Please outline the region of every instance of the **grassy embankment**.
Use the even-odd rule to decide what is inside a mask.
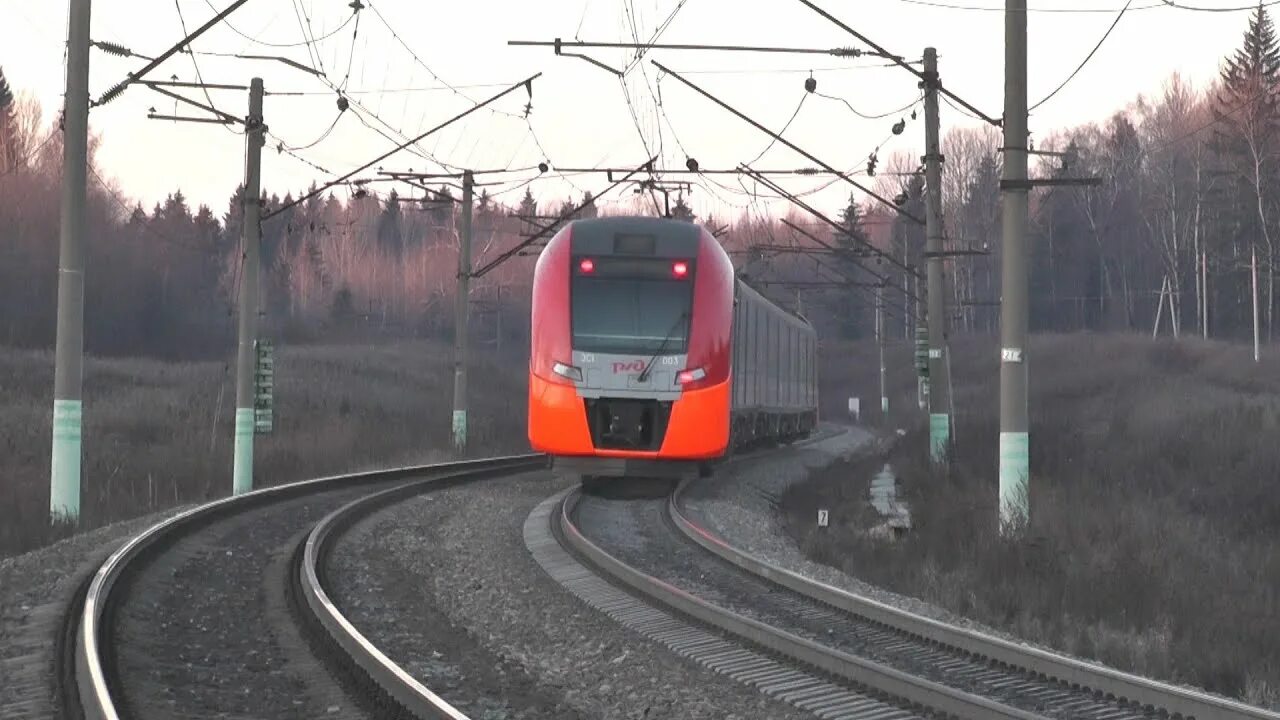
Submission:
[[[256,484],[262,486],[329,474],[443,459],[450,443],[453,370],[450,347],[440,343],[406,342],[381,346],[284,346],[276,352],[275,431],[255,439]],[[140,359],[104,360],[89,358],[85,369],[82,527],[89,528],[186,503],[221,497],[230,491],[235,397],[234,369],[220,362],[168,363]],[[0,558],[49,543],[69,530],[48,528],[48,485],[53,362],[52,353],[0,350]],[[502,364],[477,352],[470,377],[470,444],[473,455],[527,451],[525,425],[526,385],[523,356]]]
[[[1032,523],[1025,544],[1003,542],[997,533],[998,351],[994,339],[963,341],[954,348],[958,447],[950,474],[931,473],[925,461],[927,430],[919,417],[899,425],[910,430],[890,455],[911,506],[915,529],[901,541],[876,540],[864,532],[877,516],[866,505],[869,478],[885,459],[872,458],[837,467],[786,495],[792,533],[813,559],[903,594],[914,596],[1033,641],[1141,674],[1202,687],[1259,704],[1280,704],[1280,441],[1280,362],[1270,358],[1255,366],[1249,348],[1189,340],[1177,344],[1138,337],[1038,336],[1031,344]],[[827,377],[867,399],[876,396],[875,358],[868,347],[855,347]],[[897,410],[910,402],[902,393],[913,386],[906,348],[893,352]],[[832,509],[833,527],[820,534],[811,521],[819,503]],[[828,395],[833,403],[849,393],[843,390]]]

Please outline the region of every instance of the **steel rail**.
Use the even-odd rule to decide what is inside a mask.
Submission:
[[[764,560],[733,546],[693,521],[685,511],[680,498],[694,480],[680,483],[668,500],[668,515],[677,528],[690,540],[722,559],[750,573],[817,601],[923,640],[1075,686],[1095,691],[1103,696],[1127,701],[1189,720],[1280,720],[1280,714],[1233,700],[1153,680],[1018,643],[916,614],[812,579]]]
[[[302,594],[313,615],[356,665],[390,696],[417,717],[444,720],[468,720],[467,716],[429,689],[383,653],[344,616],[322,586],[323,564],[340,534],[358,519],[386,506],[424,492],[492,475],[504,475],[541,466],[536,455],[534,459],[518,457],[490,463],[481,467],[409,483],[365,496],[340,507],[318,522],[305,541],[300,576]]]
[[[900,671],[894,668],[829,647],[715,605],[661,580],[641,572],[613,556],[585,537],[571,517],[582,491],[574,490],[565,497],[557,518],[562,537],[571,550],[604,573],[637,592],[702,623],[726,632],[747,642],[842,678],[859,686],[870,688],[898,699],[905,707],[922,706],[960,718],[975,720],[1002,718],[1022,720],[1039,720],[1044,717]]]
[[[158,523],[132,538],[112,554],[92,576],[79,616],[79,626],[75,646],[76,689],[79,695],[81,709],[86,720],[120,720],[121,716],[108,679],[107,667],[103,657],[103,634],[108,625],[113,591],[132,563],[148,550],[195,526],[221,516],[320,491],[341,487],[380,483],[429,473],[437,476],[462,473],[479,473],[496,468],[515,470],[527,464],[531,469],[544,462],[545,456],[532,454],[486,459],[413,466],[324,477],[261,489],[241,495],[228,497],[198,506]]]

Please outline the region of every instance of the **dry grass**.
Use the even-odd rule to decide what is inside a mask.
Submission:
[[[277,349],[274,432],[255,440],[256,485],[271,485],[321,475],[439,459],[450,445],[452,377],[451,348],[442,344],[406,342],[380,346],[287,346]],[[230,491],[235,387],[234,372],[223,363],[167,363],[143,359],[91,360],[86,365],[84,384],[85,407],[82,527],[92,527],[185,503],[221,497]],[[0,351],[0,557],[41,546],[68,531],[47,528],[48,484],[53,363],[50,352]],[[471,372],[470,440],[473,454],[526,451],[524,355],[500,362],[479,352]]]
[[[838,468],[787,495],[793,533],[814,558],[904,594],[913,595],[1036,642],[1142,674],[1195,685],[1260,704],[1280,703],[1280,539],[1279,444],[1274,441],[1280,421],[1280,362],[1253,363],[1249,349],[1195,341],[1174,344],[1131,337],[1038,336],[1031,345],[1033,516],[1027,543],[1007,543],[995,533],[998,381],[994,341],[960,342],[955,350],[959,448],[950,473],[932,473],[924,462],[927,432],[918,418],[890,458],[905,486],[917,528],[904,540],[878,543],[861,531],[868,482],[876,460]],[[811,510],[819,501],[851,520],[819,536],[811,528]]]

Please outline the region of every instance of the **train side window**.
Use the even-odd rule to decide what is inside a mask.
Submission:
[[[799,396],[800,382],[800,337],[795,326],[791,324],[789,331],[791,342],[788,349],[789,358],[792,369],[789,375],[789,393],[792,405],[798,404],[802,401]]]
[[[781,357],[781,344],[779,319],[776,312],[770,314],[771,338],[771,378],[772,404],[776,407],[781,405],[780,389],[781,375],[779,369]]]
[[[765,360],[763,367],[765,374],[765,404],[770,407],[776,406],[776,400],[774,396],[775,358],[776,333],[773,326],[773,317],[771,312],[765,312],[764,317],[766,346],[765,351]]]
[[[748,362],[742,349],[746,342],[746,312],[749,306],[740,302],[741,292],[736,286],[733,290],[733,366],[738,369],[733,375],[733,394],[738,398],[734,405],[745,405],[746,395],[746,373],[748,373]]]
[[[789,328],[788,332],[789,340],[788,352],[790,371],[788,374],[788,389],[790,404],[797,404],[799,400],[797,391],[799,386],[797,377],[799,369],[798,354],[798,348],[799,336],[794,325],[789,323]]]
[[[787,318],[786,328],[787,344],[786,343],[787,369],[785,376],[786,384],[786,398],[788,407],[794,406],[797,401],[795,394],[796,383],[795,376],[797,371],[796,354],[796,336],[794,327]]]
[[[759,371],[760,371],[759,400],[760,406],[767,407],[772,403],[769,394],[769,380],[770,376],[769,359],[770,338],[769,315],[765,308],[761,308],[760,327],[760,336],[761,342]]]
[[[763,398],[760,394],[760,376],[763,372],[762,363],[764,363],[764,328],[760,326],[760,305],[754,305],[751,309],[751,354],[751,405],[758,407],[764,402]]]
[[[812,336],[807,336],[805,349],[806,353],[805,363],[806,369],[806,407],[813,405],[813,388],[815,379],[812,364],[814,355],[812,345]]]
[[[780,407],[785,403],[785,378],[783,368],[785,360],[784,354],[785,336],[785,324],[782,316],[779,314],[774,317],[776,341],[775,345],[776,359],[775,383],[777,395],[777,402]]]
[[[814,382],[815,378],[812,364],[814,356],[812,345],[812,336],[806,337],[806,344],[805,348],[806,354],[805,362],[806,372],[806,407],[812,406],[814,400],[813,396]]]

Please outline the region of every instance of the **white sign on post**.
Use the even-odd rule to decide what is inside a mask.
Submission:
[[[828,510],[824,509],[818,509],[818,516],[817,520],[818,524],[818,527],[828,527],[829,515]]]
[[[851,417],[856,420],[860,418],[860,398],[854,397],[848,398],[848,411]]]

